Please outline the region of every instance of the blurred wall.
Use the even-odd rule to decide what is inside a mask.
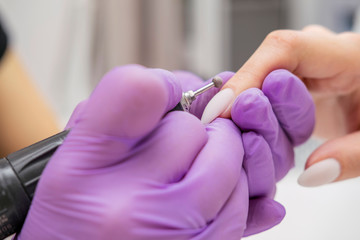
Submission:
[[[93,57],[94,81],[97,82],[104,73],[115,66],[133,63],[140,64],[150,67],[159,67],[172,70],[184,68],[184,47],[183,6],[182,1],[150,0],[152,1],[132,0],[124,0],[120,1],[112,0],[96,1]]]
[[[259,0],[255,1],[249,0],[231,0],[231,8],[228,10],[231,17],[231,26],[230,37],[231,41],[230,50],[231,53],[230,58],[230,70],[235,71],[241,67],[257,48],[269,32],[277,29],[284,28],[286,24],[284,17],[284,5],[282,0]]]
[[[293,29],[300,29],[307,25],[312,24],[317,24],[322,25],[336,32],[351,31],[356,27],[356,19],[358,16],[358,11],[360,4],[360,0],[304,0],[300,1],[296,0],[286,0],[287,18],[287,26]]]
[[[61,1],[53,0],[35,0],[31,1],[15,0],[0,1],[0,11],[2,19],[6,25],[12,43],[10,43],[20,56],[26,68],[36,84],[54,109],[61,122],[65,124],[76,104],[87,97],[91,88],[89,84],[92,41],[93,21],[94,1],[90,0],[65,0]]]

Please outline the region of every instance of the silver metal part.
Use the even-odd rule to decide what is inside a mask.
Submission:
[[[205,86],[195,91],[193,91],[191,90],[183,93],[182,98],[180,102],[181,106],[182,105],[183,110],[189,112],[191,104],[195,100],[197,96],[205,92],[213,87],[220,88],[222,85],[223,80],[219,77],[217,76],[212,79],[212,82]]]
[[[219,77],[217,76],[213,78],[212,81],[214,83],[214,87],[219,88],[222,86],[223,82],[223,80]]]

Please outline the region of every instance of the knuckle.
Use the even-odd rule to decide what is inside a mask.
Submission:
[[[314,24],[310,24],[312,25],[308,25],[303,28],[302,31],[307,32],[331,32],[328,29],[320,25]]]
[[[297,47],[299,40],[299,34],[297,31],[289,30],[276,30],[270,33],[269,33],[265,39],[264,43],[274,47],[280,49],[287,51],[291,51],[293,49]]]
[[[311,24],[306,26],[301,30],[306,31],[318,30],[319,28],[323,28],[319,25],[315,24]]]

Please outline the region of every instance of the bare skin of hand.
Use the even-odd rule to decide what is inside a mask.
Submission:
[[[333,157],[340,165],[340,173],[330,181],[335,181],[360,176],[360,132],[358,132],[360,123],[360,34],[345,32],[347,33],[336,34],[320,26],[308,26],[301,31],[287,30],[278,30],[269,34],[260,46],[248,60],[224,86],[223,89],[231,88],[236,96],[246,89],[254,87],[261,88],[263,80],[272,71],[276,69],[287,69],[301,78],[313,96],[316,107],[316,124],[314,134],[319,137],[330,140],[315,150],[308,160],[305,167],[307,169],[314,164]],[[222,111],[221,117],[230,117],[230,106]]]
[[[0,63],[0,150],[0,157],[5,156],[10,153],[57,133],[59,130],[55,117],[43,98],[31,81],[29,76],[24,69],[19,59],[13,51],[9,48]]]

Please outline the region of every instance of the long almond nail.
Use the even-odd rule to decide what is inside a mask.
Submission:
[[[234,91],[230,88],[226,88],[217,93],[210,101],[205,108],[205,109],[201,118],[201,122],[205,124],[207,124],[214,120],[217,117],[227,109],[232,102],[235,97],[235,95]]]
[[[308,187],[313,187],[318,186],[332,182],[340,175],[341,169],[340,165],[338,161],[334,159],[327,159],[316,163],[308,168],[302,173],[298,179],[298,183],[303,186]]]

